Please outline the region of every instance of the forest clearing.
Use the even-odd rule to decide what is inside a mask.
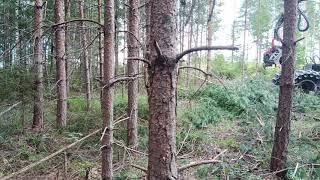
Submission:
[[[44,179],[52,180],[65,179],[101,179],[106,180],[117,179],[180,180],[207,179],[320,179],[320,10],[320,0],[242,0],[238,1],[210,0],[62,0],[15,0],[0,2],[0,180],[15,179],[23,180]]]

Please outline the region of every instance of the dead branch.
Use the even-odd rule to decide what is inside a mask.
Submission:
[[[193,52],[201,51],[208,50],[206,51],[213,50],[238,50],[238,48],[234,46],[230,45],[232,46],[205,46],[193,48],[186,50],[176,56],[176,63],[178,63],[184,56]]]
[[[179,149],[177,153],[178,156],[179,154],[184,146],[184,145],[186,141],[189,136],[190,130],[191,130],[191,126],[190,125],[187,133],[181,144]]]
[[[122,77],[110,80],[109,82],[102,87],[102,89],[107,88],[113,87],[114,85],[120,82],[126,81],[124,82],[132,81],[142,76],[133,76],[131,77]]]
[[[135,36],[132,32],[125,30],[118,30],[120,31],[116,31],[116,33],[126,33],[134,37],[136,40],[140,45],[143,50],[145,46],[142,44],[138,37]]]
[[[203,70],[199,68],[188,66],[183,66],[178,68],[180,69],[178,70],[183,69],[193,69],[199,71],[205,75],[206,76],[212,76],[212,74],[208,73]]]
[[[163,55],[162,52],[162,51],[158,43],[156,42],[158,41],[154,41],[154,45],[158,56],[161,57]]]
[[[134,149],[128,147],[122,144],[122,142],[115,139],[114,140],[114,144],[125,149],[126,150],[127,150],[140,154],[144,156],[148,156],[148,154]]]
[[[212,2],[213,4],[211,9],[210,10],[210,11],[207,21],[208,24],[211,22],[213,14],[213,10],[214,10],[216,4],[216,0],[213,0]]]
[[[19,102],[14,104],[4,111],[0,113],[0,117],[4,114],[10,111],[17,106],[23,102],[21,101]]]
[[[100,27],[104,27],[105,26],[97,21],[89,19],[74,19],[72,20],[71,20],[60,23],[52,25],[52,27],[54,27],[67,24],[75,22],[88,22],[96,24],[100,26]]]
[[[132,164],[131,165],[131,166],[144,172],[147,173],[147,169],[138,165]]]
[[[225,150],[223,151],[213,158],[214,159],[201,161],[196,162],[192,162],[189,164],[178,168],[179,173],[180,172],[192,167],[193,167],[206,164],[221,163],[222,161],[216,159],[220,156],[226,152],[228,150]]]
[[[44,158],[36,162],[29,165],[18,171],[7,176],[1,178],[1,180],[5,180],[10,179],[18,175],[27,171],[40,164],[41,164],[54,157],[69,149],[83,141],[96,134],[100,132],[102,130],[100,129],[99,129],[95,131],[82,138],[71,144],[59,150]]]
[[[147,64],[148,68],[151,67],[151,63],[147,60],[142,58],[136,57],[129,57],[127,58],[126,59],[126,60],[131,61],[140,61],[146,64]]]

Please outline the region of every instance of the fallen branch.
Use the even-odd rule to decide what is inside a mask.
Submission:
[[[147,169],[138,165],[132,164],[131,165],[131,166],[144,172],[147,173]]]
[[[270,176],[275,175],[282,172],[294,169],[294,170],[297,169],[304,167],[310,166],[312,167],[316,167],[316,168],[320,167],[320,164],[306,164],[298,166],[297,166],[294,168],[287,168],[280,170],[272,172],[259,175],[260,176],[265,176],[265,178],[269,177]]]
[[[198,47],[189,49],[184,51],[176,56],[175,61],[176,59],[176,63],[178,63],[184,56],[193,52],[208,50],[238,50],[238,48],[234,46],[201,46],[203,47]]]
[[[179,172],[183,171],[189,168],[201,165],[208,164],[217,163],[221,163],[222,161],[216,159],[220,156],[226,152],[228,150],[224,150],[212,159],[211,160],[207,160],[195,162],[193,162],[187,165],[183,166],[179,168],[178,169]]]
[[[5,180],[10,179],[18,175],[27,171],[40,164],[41,164],[54,157],[69,149],[83,141],[96,134],[100,132],[102,130],[100,129],[99,129],[95,131],[82,138],[71,144],[59,150],[44,158],[36,162],[31,164],[20,170],[7,176],[0,178],[1,180]]]
[[[147,156],[149,155],[145,153],[134,149],[128,147],[122,144],[122,142],[117,140],[114,140],[114,144],[125,149],[126,150],[128,150],[142,155]]]
[[[10,111],[17,106],[23,102],[21,101],[19,102],[15,104],[14,104],[4,111],[0,113],[0,117],[6,113]]]

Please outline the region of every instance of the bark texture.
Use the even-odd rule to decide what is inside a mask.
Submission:
[[[85,89],[86,99],[86,110],[89,111],[91,107],[91,87],[90,66],[88,56],[88,51],[86,47],[87,45],[87,38],[86,34],[85,26],[83,21],[80,21],[80,31],[81,47],[82,51],[81,52],[81,61],[82,61],[84,65],[83,68],[84,66],[83,72],[84,70]],[[85,19],[84,8],[84,0],[80,0],[79,3],[79,9],[80,17],[81,19]]]
[[[177,36],[176,17],[177,1],[173,0],[151,0],[149,2],[150,8],[150,26],[149,43],[151,67],[149,70],[149,87],[148,91],[150,115],[149,128],[149,148],[148,171],[148,179],[177,179],[178,175],[176,161],[176,97],[177,73],[177,66],[175,60],[176,45],[177,43],[176,34]]]
[[[66,76],[66,71],[65,50],[65,29],[64,25],[57,25],[59,26],[55,26],[55,54],[57,70],[57,100],[57,123],[58,127],[62,127],[66,126],[67,114],[67,97]],[[65,21],[64,2],[63,0],[55,0],[55,24],[60,24],[64,22]]]
[[[272,171],[276,171],[285,169],[287,165],[287,159],[289,139],[290,129],[290,125],[292,114],[292,103],[294,83],[294,66],[296,57],[295,54],[296,29],[297,17],[297,0],[285,0],[284,3],[284,40],[282,62],[283,60],[282,66],[279,101],[277,119],[274,136],[275,138],[273,147],[270,167]],[[287,171],[283,171],[279,173],[277,175],[278,177],[285,178]]]
[[[42,13],[42,4],[43,4],[42,0],[36,0],[35,5],[35,14],[34,31],[35,29],[34,38],[34,86],[35,90],[34,103],[34,108],[33,121],[32,128],[37,129],[42,129],[43,127],[44,108],[43,105],[44,100],[43,95],[44,94],[43,89],[44,91],[43,84],[43,56],[42,49],[43,43],[42,32],[42,28],[41,30],[43,16]]]
[[[130,81],[128,85],[128,115],[129,119],[127,121],[127,139],[129,147],[136,147],[138,143],[138,131],[137,127],[138,121],[138,79],[133,79],[135,80]],[[129,0],[128,16],[128,31],[131,32],[127,34],[128,57],[139,57],[139,44],[135,37],[139,37],[139,8],[140,0]],[[138,65],[139,65],[138,61],[128,61],[127,65],[128,69],[128,76],[131,77],[137,75],[138,71]]]
[[[102,180],[111,180],[113,175],[112,169],[112,149],[113,129],[113,125],[112,127],[113,121],[113,88],[108,86],[109,83],[112,78],[114,78],[114,35],[115,31],[114,20],[114,0],[105,0],[104,13],[105,11],[104,20],[104,53],[103,72],[104,70],[103,84],[107,86],[102,89],[102,102],[103,124],[103,128],[105,129],[102,141]]]

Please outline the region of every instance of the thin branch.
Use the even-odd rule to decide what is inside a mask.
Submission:
[[[179,168],[178,169],[179,172],[183,171],[189,168],[201,165],[208,164],[217,163],[221,163],[222,161],[216,159],[220,156],[226,152],[228,150],[224,150],[212,159],[210,160],[206,160],[197,162],[193,162],[187,165],[183,166]]]
[[[184,56],[193,52],[208,50],[233,50],[231,51],[236,50],[240,49],[236,47],[231,45],[232,46],[205,46],[193,48],[186,50],[185,51],[181,53],[176,56],[176,62],[180,62],[178,61],[184,57]]]
[[[121,77],[110,81],[107,85],[103,86],[103,88],[109,87],[107,88],[109,88],[120,82],[126,81],[124,82],[132,81],[140,77],[141,76],[133,76],[131,77]]]
[[[1,180],[5,180],[10,179],[29,170],[36,166],[41,164],[58,155],[67,150],[83,141],[96,134],[100,132],[102,130],[100,129],[99,129],[95,131],[82,138],[71,144],[67,146],[66,146],[59,150],[44,158],[36,162],[31,164],[16,172],[4,177],[1,177]]]
[[[134,164],[131,164],[131,166],[144,172],[147,173],[147,169],[138,165]]]
[[[156,42],[158,41],[154,41],[154,45],[158,56],[161,57],[163,55],[162,52],[162,51],[158,43]]]
[[[52,27],[57,27],[55,26],[63,25],[75,22],[89,22],[99,25],[100,27],[104,27],[105,26],[97,21],[88,19],[73,19],[75,20],[71,20],[56,24],[52,25]]]
[[[205,75],[206,76],[212,76],[212,74],[208,73],[203,70],[199,68],[188,66],[183,66],[178,68],[180,69],[178,70],[183,69],[193,69],[199,71]]]
[[[16,103],[11,106],[6,110],[0,113],[0,117],[4,114],[10,111],[17,106],[23,102],[21,101],[17,103]]]
[[[214,10],[216,4],[216,0],[214,0],[212,1],[213,5],[212,3],[212,9],[211,7],[210,11],[207,22],[209,24],[211,22],[213,14],[213,10]],[[210,4],[210,6],[211,6],[211,5]]]
[[[140,154],[144,156],[148,156],[148,154],[134,149],[128,147],[124,145],[123,144],[122,142],[115,139],[113,143],[118,146],[124,148],[126,150],[127,150]]]
[[[138,9],[140,9],[144,7],[150,3],[150,0],[147,2],[146,2],[138,7]]]
[[[126,33],[134,37],[136,40],[140,45],[143,50],[145,46],[142,44],[138,37],[135,36],[132,32],[125,30],[118,30],[120,31],[116,31],[116,33]]]
[[[147,60],[142,58],[136,57],[129,57],[124,60],[133,61],[140,61],[146,64],[147,64],[148,67],[151,67],[151,63]]]

